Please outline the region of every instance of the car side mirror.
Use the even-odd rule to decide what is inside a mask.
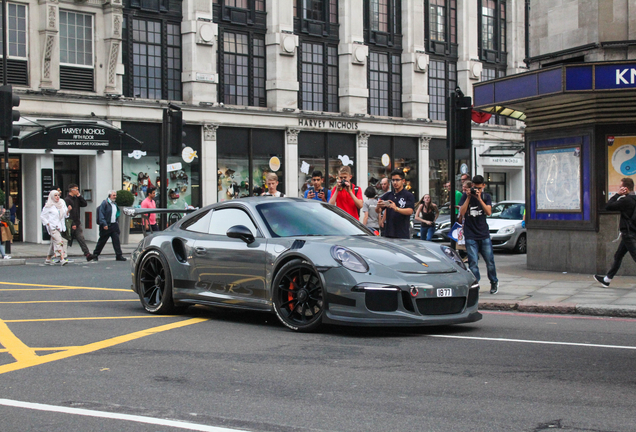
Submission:
[[[250,230],[246,226],[242,225],[237,225],[228,229],[227,233],[226,233],[228,237],[233,238],[237,238],[242,240],[248,244],[252,244],[255,240],[254,236]]]

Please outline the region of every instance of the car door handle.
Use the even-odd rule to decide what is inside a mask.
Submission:
[[[206,248],[198,247],[194,249],[196,250],[195,251],[196,255],[205,255],[207,251]]]

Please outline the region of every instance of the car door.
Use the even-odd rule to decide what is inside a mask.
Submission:
[[[200,237],[194,244],[194,259],[199,289],[197,295],[198,299],[214,302],[263,309],[269,309],[269,303],[265,279],[266,261],[266,240],[261,234],[253,220],[245,209],[238,207],[226,207],[212,211],[208,234]],[[247,244],[244,240],[228,237],[226,233],[230,227],[243,224],[251,231],[255,239],[251,244]]]

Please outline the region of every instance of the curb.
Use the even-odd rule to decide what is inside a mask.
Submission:
[[[574,314],[592,316],[598,316],[621,317],[636,318],[636,306],[625,306],[603,305],[563,303],[556,304],[552,303],[545,303],[519,302],[502,300],[500,301],[493,301],[479,302],[478,306],[480,310],[512,311],[530,313],[559,314]]]
[[[13,258],[11,259],[0,259],[0,266],[12,266],[25,265],[27,260],[23,259],[17,259]]]

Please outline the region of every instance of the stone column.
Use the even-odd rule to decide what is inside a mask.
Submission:
[[[481,78],[482,65],[479,60],[478,43],[478,36],[479,32],[478,23],[478,15],[479,11],[477,2],[473,0],[457,0],[457,32],[458,46],[457,81],[458,85],[466,96],[472,96],[473,92],[473,84],[479,82]]]
[[[357,136],[356,173],[356,185],[359,186],[363,193],[368,186],[368,140],[371,134],[364,132],[358,132]]]
[[[203,124],[203,136],[201,148],[202,149],[201,160],[201,182],[200,187],[202,190],[202,205],[205,206],[217,202],[218,198],[217,190],[218,186],[217,145],[217,136],[216,132],[219,126],[215,124]]]
[[[366,114],[369,94],[367,82],[367,62],[369,50],[364,43],[363,13],[361,13],[364,9],[362,0],[339,1],[339,36],[340,42],[338,48],[339,61],[338,65],[339,71],[339,107],[341,112],[352,114]]]
[[[419,137],[419,164],[418,168],[419,176],[419,193],[420,197],[416,197],[416,199],[421,198],[424,194],[429,193],[430,186],[429,182],[430,178],[429,167],[429,148],[430,142],[432,137],[423,135]]]
[[[121,0],[106,0],[104,7],[104,38],[106,58],[105,81],[104,94],[120,95],[123,94],[123,88],[122,77],[124,73],[124,67],[122,61],[121,47],[122,41],[123,13],[122,15],[123,7]]]
[[[291,128],[287,128],[285,136],[286,137],[285,152],[285,182],[286,186],[285,195],[292,197],[297,197],[298,195],[299,184],[298,177],[298,134],[300,133],[300,129]]]
[[[40,63],[40,89],[53,89],[57,90],[60,87],[59,74],[59,7],[58,0],[39,0],[39,5],[41,21],[40,20],[39,31],[41,44]]]
[[[182,67],[183,101],[196,105],[202,102],[212,103],[217,102],[217,87],[218,83],[217,58],[218,25],[213,22],[213,9],[211,1],[183,1],[183,20],[181,25],[182,41]]]
[[[296,109],[298,105],[298,93],[299,89],[297,48],[299,43],[298,36],[293,34],[293,0],[268,0],[266,4],[267,16],[267,32],[265,40],[267,60],[266,80],[267,106],[279,110],[286,108],[291,109]]]
[[[425,52],[424,41],[424,13],[423,2],[411,0],[402,1],[402,29],[403,35],[402,72],[402,100],[403,116],[409,118],[427,118],[429,98],[428,93],[428,77],[426,73],[428,66],[428,56]]]

